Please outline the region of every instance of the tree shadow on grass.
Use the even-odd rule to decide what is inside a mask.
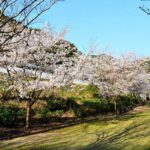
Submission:
[[[126,141],[131,139],[133,138],[137,138],[137,141],[141,139],[140,138],[148,137],[150,134],[150,130],[147,132],[142,134],[138,134],[138,130],[139,128],[144,130],[145,128],[145,124],[147,124],[147,128],[149,127],[150,123],[146,122],[148,121],[142,121],[144,122],[136,123],[134,122],[132,123],[127,127],[119,132],[119,131],[109,135],[103,131],[93,133],[88,133],[88,125],[85,125],[82,132],[83,132],[87,135],[89,135],[91,134],[91,136],[96,135],[96,141],[91,144],[87,146],[82,146],[84,145],[72,147],[72,141],[70,140],[66,140],[66,141],[51,145],[47,145],[39,147],[31,148],[32,150],[36,149],[38,150],[42,149],[47,150],[58,150],[56,149],[65,150],[121,150],[127,146],[127,144],[130,144],[131,149],[136,149],[140,148],[143,150],[149,150],[150,148],[150,146],[149,145],[142,147],[139,142],[139,144],[137,143],[135,147],[135,142],[132,146],[132,143],[127,143]],[[130,148],[128,149],[130,150]],[[84,139],[84,136],[83,137]],[[70,138],[71,140],[71,137]]]
[[[130,120],[136,118],[136,119],[142,116],[143,117],[149,116],[147,114],[135,113],[128,113],[124,115],[120,115],[115,118],[120,121],[125,121]]]
[[[89,145],[84,149],[89,150],[93,150],[91,149],[98,150],[110,150],[112,149],[117,150],[121,150],[127,146],[127,143],[131,145],[129,146],[135,149],[140,147],[144,150],[148,150],[150,149],[150,145],[143,147],[141,147],[140,143],[137,143],[135,148],[135,143],[128,143],[128,139],[129,141],[135,138],[137,139],[137,142],[140,141],[140,138],[145,138],[150,136],[150,132],[149,128],[150,124],[147,119],[146,121],[140,122],[139,123],[135,122],[132,123],[127,127],[119,132],[119,131],[114,133],[110,135],[108,135],[104,132],[96,133],[95,134],[97,137],[96,141],[93,143]],[[139,133],[139,129],[141,131],[143,131],[143,133]],[[145,129],[148,132],[144,132]]]
[[[127,114],[124,116],[116,117],[116,118],[112,116],[104,116],[94,121],[91,121],[83,125],[82,124],[82,128],[76,128],[73,130],[68,130],[64,137],[62,138],[65,140],[61,140],[62,137],[58,138],[58,140],[54,141],[52,140],[48,141],[45,139],[46,141],[43,141],[44,146],[38,146],[39,142],[35,140],[35,142],[31,143],[31,140],[29,143],[25,141],[20,141],[23,142],[18,148],[17,146],[18,149],[24,147],[28,149],[33,149],[41,150],[39,149],[48,150],[58,150],[56,149],[65,150],[70,150],[68,149],[75,150],[110,150],[112,149],[117,150],[121,150],[126,147],[130,145],[131,149],[135,149],[141,147],[142,150],[149,150],[150,146],[146,144],[143,148],[139,141],[141,138],[143,139],[150,136],[150,131],[149,126],[150,128],[150,122],[147,118],[143,120],[142,117],[145,117],[149,115],[146,113],[136,113],[134,114]],[[106,130],[100,130],[101,127],[98,125],[104,125],[104,126],[111,123],[118,124],[117,126],[122,125],[119,123],[127,123],[125,122],[129,120],[132,120],[130,124],[128,126],[116,129],[117,128],[113,128]],[[86,136],[90,137],[91,136],[96,137],[94,142],[88,145],[89,146],[84,146],[84,143],[81,143],[80,138],[81,140],[85,138],[86,138]],[[90,127],[95,124],[97,126],[96,130],[89,130],[88,126],[89,128]],[[137,143],[131,143],[132,139],[136,139]],[[9,143],[10,147],[18,143]],[[82,134],[83,135],[78,137],[78,134]],[[108,132],[112,129],[112,130],[115,130],[111,132]],[[77,133],[79,132],[78,129],[82,133]],[[113,121],[112,119],[114,119],[114,123]],[[73,143],[77,143],[77,145],[75,144]],[[80,143],[77,142],[79,141]]]
[[[149,120],[141,121],[139,119],[139,123],[136,119],[136,121],[133,121],[130,125],[123,129],[117,130],[117,132],[113,132],[112,134],[108,134],[107,131],[99,131],[89,132],[88,127],[90,125],[95,123],[93,122],[87,124],[83,127],[82,132],[86,133],[84,134],[90,136],[96,136],[96,138],[95,142],[92,143],[87,146],[83,146],[81,143],[81,146],[75,147],[71,147],[70,141],[55,145],[47,146],[47,148],[45,146],[44,149],[61,149],[60,148],[60,146],[62,150],[70,150],[68,149],[75,150],[121,150],[127,146],[129,146],[128,150],[132,149],[136,149],[135,150],[140,148],[143,150],[148,150],[150,149],[150,145],[146,145],[144,146],[140,145],[140,139],[143,138],[143,139],[150,136],[150,130],[149,128],[150,124]],[[137,139],[137,143],[133,143],[129,141],[133,139]],[[138,132],[140,131],[139,130],[142,131],[144,132]],[[130,115],[129,119],[131,117]],[[126,117],[125,119],[127,119]],[[144,131],[146,131],[145,133]],[[83,137],[84,139],[84,136]]]

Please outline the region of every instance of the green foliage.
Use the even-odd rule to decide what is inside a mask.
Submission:
[[[26,110],[22,108],[19,109],[19,107],[17,113],[18,118],[20,118],[24,119],[26,115]]]
[[[147,106],[150,107],[150,102],[147,102]]]
[[[16,107],[10,106],[0,106],[0,125],[2,126],[11,127],[15,125],[16,125],[16,124],[18,121],[18,119],[25,118],[25,111],[24,109],[20,109]]]
[[[93,99],[87,99],[82,101],[82,105],[78,105],[74,111],[77,116],[82,117],[93,115],[102,114],[110,112],[113,112],[113,105],[111,103],[110,104],[108,100],[100,98],[95,99],[97,98]]]
[[[48,117],[50,110],[47,108],[43,108],[39,110],[37,111],[39,112],[37,112],[40,118],[44,119]]]
[[[53,111],[58,110],[66,109],[67,107],[67,100],[58,98],[52,100],[51,99],[46,101],[48,102],[47,103],[49,110]]]
[[[111,98],[107,99],[101,98],[91,98],[93,99],[89,99],[81,100],[82,104],[81,105],[77,105],[77,107],[75,107],[74,111],[77,116],[82,117],[93,115],[99,114],[112,113],[114,112],[114,104],[112,99]],[[120,113],[123,113],[128,111],[132,109],[138,104],[140,104],[142,101],[140,97],[133,95],[129,94],[131,95],[120,95],[117,100],[117,108]]]
[[[128,111],[128,108],[132,109],[136,104],[140,104],[142,101],[143,100],[139,97],[135,95],[129,94],[127,95],[120,95],[118,101],[118,103],[119,111],[122,112]]]
[[[52,111],[47,108],[42,108],[36,112],[40,118],[44,120],[48,118],[48,117],[55,116],[60,116],[64,114],[64,110],[58,110]]]
[[[107,103],[109,102],[105,99],[94,99],[92,100],[93,99],[84,101],[84,106],[90,108],[94,110],[94,113],[106,113],[112,110],[110,110],[110,105],[109,107],[110,103]]]
[[[85,90],[94,94],[97,94],[99,92],[98,88],[94,85],[90,85],[86,86]]]
[[[77,88],[74,89],[74,93],[78,93],[76,94],[77,98],[79,96],[82,98],[80,99],[94,98],[99,98],[99,91],[97,87],[93,85],[81,86],[83,85],[79,85],[75,87]]]
[[[52,115],[57,116],[62,116],[64,114],[64,110],[57,110],[53,112],[51,112]]]

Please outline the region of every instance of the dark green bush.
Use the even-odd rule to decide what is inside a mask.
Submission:
[[[140,104],[142,101],[143,100],[139,97],[135,95],[129,94],[127,95],[120,95],[118,101],[118,108],[120,112],[125,112],[131,109],[138,104]]]
[[[52,100],[48,100],[47,103],[49,110],[53,111],[58,110],[63,110],[67,109],[67,100],[61,99],[56,99]]]
[[[100,99],[95,99],[91,100],[88,100],[84,101],[84,106],[90,109],[94,110],[95,113],[105,112],[109,110],[107,110],[107,105],[105,101],[106,100]]]
[[[60,98],[56,98],[52,100],[48,100],[47,103],[49,110],[53,112],[54,111],[58,110],[62,110],[66,111],[75,108],[73,107],[77,107],[76,101],[74,97],[69,98],[65,99]]]
[[[87,112],[81,107],[80,107],[73,109],[74,112],[77,117],[82,117],[87,116]]]
[[[96,98],[98,99],[91,99],[85,100],[83,101],[83,105],[79,107],[77,107],[74,111],[76,115],[81,117],[99,114],[110,113],[114,112],[114,104],[112,99],[110,98],[106,99],[100,98]],[[129,94],[131,95],[120,95],[117,100],[117,108],[118,112],[122,113],[125,112],[126,112],[132,109],[138,104],[141,103],[141,98],[137,96],[133,95]]]
[[[19,119],[21,118],[25,118],[25,110],[23,109],[17,108],[13,106],[0,106],[0,125],[3,126],[7,127],[11,127],[17,124]]]
[[[26,110],[24,109],[20,109],[18,108],[17,114],[18,118],[25,119],[26,114]]]
[[[52,111],[48,109],[50,108],[43,108],[39,110],[38,109],[37,113],[40,118],[44,120],[49,117],[52,116],[60,116],[64,114],[64,110],[58,110]]]
[[[81,103],[83,103],[82,105],[75,108],[74,111],[77,116],[82,117],[93,115],[99,114],[102,113],[107,113],[111,111],[112,107],[108,101],[104,99],[98,98],[100,99],[91,99],[85,100]]]
[[[37,111],[39,112],[37,112],[40,118],[44,119],[48,117],[50,110],[47,108],[43,108],[39,110]]]
[[[64,110],[57,110],[53,112],[51,112],[52,115],[57,116],[62,116],[64,114]]]
[[[147,106],[150,107],[150,102],[147,102]]]

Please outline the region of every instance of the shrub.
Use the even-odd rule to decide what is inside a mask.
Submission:
[[[53,111],[58,110],[62,110],[67,111],[73,109],[75,107],[77,107],[76,101],[74,97],[69,97],[71,98],[64,99],[60,98],[56,98],[53,100],[48,100],[47,103],[49,110],[53,112]]]
[[[53,112],[51,112],[52,115],[57,116],[62,116],[64,114],[64,110],[57,110]]]
[[[89,99],[82,101],[82,105],[79,106],[75,109],[74,110],[75,114],[80,117],[82,117],[98,114],[103,113],[107,113],[111,111],[112,107],[108,101],[104,99],[100,98],[98,99]]]
[[[26,115],[26,110],[21,108],[21,109],[18,108],[17,114],[18,118],[24,119]]]
[[[88,108],[91,109],[93,109],[95,113],[106,112],[107,110],[108,112],[107,107],[105,100],[101,99],[90,99],[92,100],[87,100],[83,102],[83,105]]]
[[[141,103],[142,99],[139,97],[135,95],[129,94],[127,95],[120,95],[118,101],[118,107],[120,112],[125,112],[129,110],[127,109],[131,109],[138,104]]]
[[[63,110],[67,109],[67,100],[63,99],[60,99],[59,98],[52,100],[48,100],[47,103],[49,110],[53,111],[58,110],[62,110],[63,108]]]
[[[38,109],[37,113],[40,118],[44,120],[49,117],[52,116],[60,116],[64,114],[64,110],[58,110],[52,111],[48,109],[50,108],[43,108],[39,110]]]
[[[83,117],[87,115],[86,111],[81,107],[77,108],[76,108],[73,110],[74,112],[77,117]]]
[[[44,119],[47,118],[50,112],[51,111],[47,108],[43,108],[39,110],[37,111],[39,112],[37,112],[40,118]]]
[[[24,109],[20,109],[16,107],[10,106],[0,106],[0,125],[3,126],[7,127],[11,127],[15,125],[16,125],[16,122],[17,124],[20,118],[25,118],[25,111]]]

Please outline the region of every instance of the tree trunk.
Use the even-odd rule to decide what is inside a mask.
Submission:
[[[27,100],[26,105],[26,128],[29,129],[30,128],[31,120],[31,104],[30,100]]]
[[[116,96],[114,99],[114,111],[116,117],[117,115],[117,107]]]

